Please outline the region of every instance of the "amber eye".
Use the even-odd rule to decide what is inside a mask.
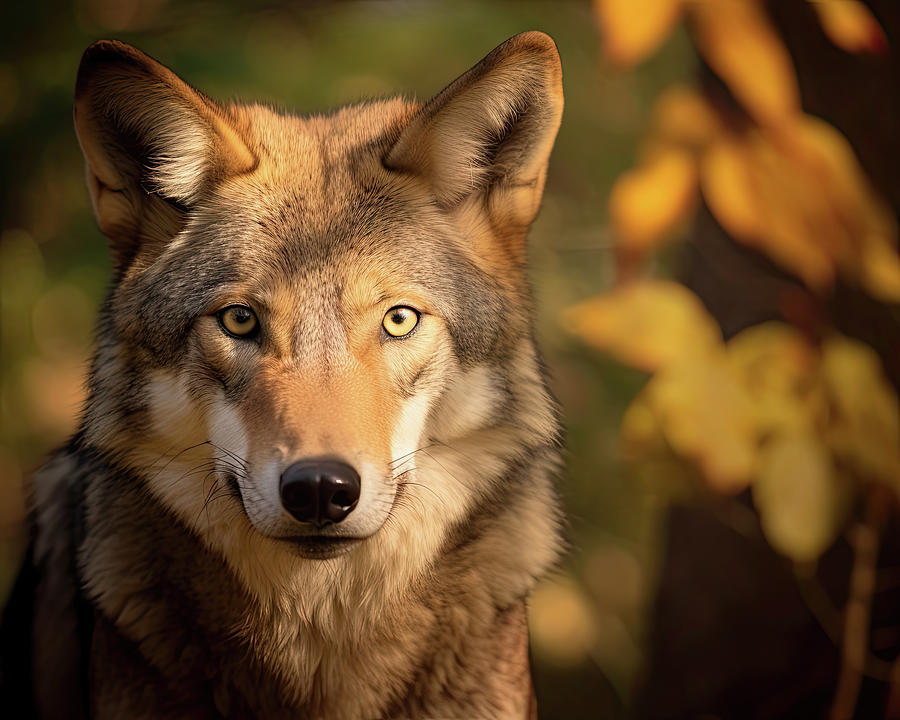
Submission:
[[[387,334],[393,337],[402,337],[408,335],[418,324],[420,317],[419,313],[412,308],[405,306],[396,306],[387,311],[383,319],[382,325]]]
[[[217,315],[221,327],[230,335],[241,338],[246,338],[252,336],[258,328],[258,321],[256,315],[249,307],[242,305],[231,305],[221,310]]]

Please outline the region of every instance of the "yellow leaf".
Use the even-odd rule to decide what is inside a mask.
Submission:
[[[811,432],[824,426],[826,414],[826,404],[819,380],[818,370],[819,362],[818,351],[809,344],[798,331],[783,323],[769,322],[744,330],[729,341],[726,346],[729,362],[752,400],[752,412],[761,431],[765,433]]]
[[[638,63],[654,52],[663,42],[680,16],[682,8],[682,0],[593,0],[594,15],[604,40],[604,54],[612,62],[623,67],[630,67]]]
[[[864,3],[857,0],[817,0],[813,5],[823,29],[833,43],[847,52],[867,52],[880,53],[887,51],[888,43],[883,29]]]
[[[892,241],[877,233],[873,233],[866,236],[860,270],[862,284],[868,292],[876,298],[885,302],[894,303],[900,303],[900,258]]]
[[[846,256],[852,241],[844,225],[840,223],[828,196],[822,190],[823,179],[811,171],[811,166],[789,153],[790,148],[774,144],[769,136],[753,130],[748,135],[750,170],[754,175],[764,226],[762,234],[752,240],[775,260],[798,276],[812,289],[822,291],[829,289],[835,275],[837,258]]]
[[[701,167],[701,187],[703,195],[711,211],[723,228],[735,239],[744,240],[761,237],[765,231],[764,216],[747,148],[735,138],[726,137],[712,145],[704,155]]]
[[[878,299],[889,302],[900,302],[900,259],[897,252],[897,218],[871,184],[853,149],[845,137],[829,123],[809,115],[802,117],[792,130],[785,134],[785,145],[802,166],[809,188],[819,185],[817,195],[826,206],[822,239],[835,238],[835,233],[843,233],[846,239],[832,240],[832,252],[845,274],[854,279]]]
[[[663,431],[655,411],[648,402],[645,393],[641,392],[631,401],[622,418],[620,433],[623,457],[628,460],[637,460],[643,457],[665,451],[666,447]]]
[[[653,136],[662,142],[681,145],[693,149],[699,149],[711,142],[722,130],[720,121],[715,111],[708,102],[696,89],[682,86],[673,86],[664,90],[655,102],[652,112]]]
[[[897,253],[897,222],[894,214],[872,186],[847,139],[828,122],[803,114],[795,123],[781,127],[776,136],[779,157],[788,164],[777,171],[782,180],[794,179],[794,199],[790,205],[795,213],[802,210],[805,214],[811,242],[817,242],[846,277],[857,282],[877,298],[889,302],[900,302],[900,258]],[[783,189],[774,190],[784,205],[789,192]]]
[[[740,136],[724,135],[703,155],[700,177],[701,190],[713,215],[732,237],[761,249],[816,291],[828,290],[837,272],[855,281],[881,300],[900,302],[900,258],[896,253],[897,237],[896,219],[871,186],[849,143],[834,127],[819,119],[803,114],[766,131],[751,129]]]
[[[701,188],[709,208],[718,221],[733,238],[762,249],[776,261],[795,273],[814,289],[824,290],[834,278],[834,264],[822,242],[824,232],[822,213],[806,206],[822,202],[815,194],[815,185],[807,186],[807,176],[795,168],[757,131],[751,131],[741,139],[726,136],[712,146],[704,156],[701,171]]]
[[[880,358],[870,347],[858,341],[836,335],[824,343],[822,371],[832,410],[829,426],[829,437],[836,454],[864,479],[874,479],[900,489],[900,410],[896,393],[884,374]]]
[[[800,563],[813,562],[834,542],[844,523],[851,503],[851,489],[845,478],[835,472],[826,445],[815,436],[807,433],[790,433],[776,436],[763,451],[760,472],[753,486],[753,500],[759,512],[763,531],[771,545],[778,551]]]
[[[766,125],[782,120],[800,111],[800,99],[796,76],[791,59],[766,14],[763,3],[752,0],[716,0],[691,4],[695,43],[700,53],[716,74],[724,81],[738,101],[759,124]]]
[[[622,248],[641,253],[653,250],[662,242],[673,227],[690,214],[694,206],[697,189],[697,176],[696,163],[691,155],[683,150],[669,149],[658,154],[648,162],[621,175],[614,185],[609,198],[609,213],[612,230]]]
[[[721,349],[714,347],[708,351],[664,368],[651,379],[646,388],[647,403],[659,420],[664,436],[674,451],[696,463],[711,487],[720,492],[737,493],[748,485],[757,468],[757,433],[750,398],[731,370]]]
[[[697,297],[682,285],[668,281],[641,281],[618,288],[609,293],[589,299],[565,311],[563,321],[569,331],[579,336],[587,343],[610,353],[626,364],[649,372],[721,345],[721,335],[718,327]]]
[[[764,156],[769,161],[769,178],[774,181],[781,180],[778,187],[771,188],[772,199],[788,209],[793,208],[795,213],[815,237],[810,239],[817,241],[836,263],[846,263],[854,254],[854,245],[858,244],[859,222],[858,216],[862,200],[864,176],[849,145],[840,133],[831,125],[810,115],[798,116],[797,121],[783,126],[770,136],[756,135],[754,141],[759,156]]]

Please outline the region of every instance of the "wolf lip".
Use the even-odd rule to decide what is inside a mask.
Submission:
[[[292,546],[302,557],[313,559],[328,559],[346,553],[354,546],[362,542],[364,538],[342,537],[308,536],[288,536],[279,539]]]

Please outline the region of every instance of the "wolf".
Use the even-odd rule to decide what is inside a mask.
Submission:
[[[535,718],[526,617],[529,592],[561,555],[563,517],[554,481],[560,462],[560,420],[535,340],[525,238],[540,203],[563,104],[560,60],[553,40],[538,31],[510,38],[427,102],[396,97],[303,117],[257,104],[216,103],[139,50],[112,40],[87,48],[76,78],[74,121],[96,220],[111,249],[112,281],[100,311],[85,403],[75,435],[34,476],[29,487],[31,548],[4,615],[4,706],[37,718],[318,718]]]

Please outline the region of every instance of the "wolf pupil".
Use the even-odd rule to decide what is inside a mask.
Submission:
[[[403,324],[405,318],[403,313],[398,311],[393,313],[391,319],[395,324],[399,325]]]

